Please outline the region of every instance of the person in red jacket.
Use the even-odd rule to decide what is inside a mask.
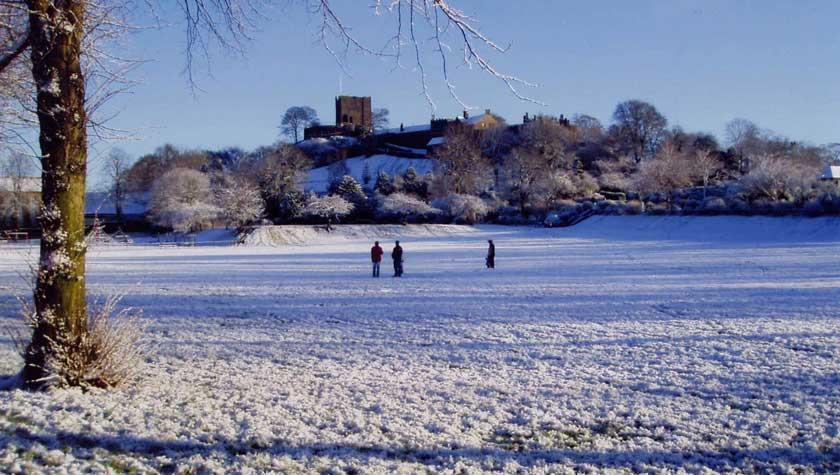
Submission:
[[[379,246],[379,242],[377,240],[374,245],[371,249],[371,258],[373,265],[373,277],[377,279],[380,275],[380,265],[383,254],[383,249]]]

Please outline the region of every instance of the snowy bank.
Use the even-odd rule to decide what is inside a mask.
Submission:
[[[828,217],[811,218],[803,217],[688,216],[594,216],[572,227],[556,230],[561,235],[594,238],[629,240],[678,240],[732,242],[748,244],[754,242],[840,242],[840,218]]]
[[[335,225],[328,231],[325,226],[291,225],[261,226],[248,229],[239,236],[239,243],[246,246],[274,246],[314,244],[338,240],[377,240],[392,239],[404,237],[441,237],[475,232],[475,228],[469,226],[428,224],[392,225],[384,224],[380,225]]]
[[[391,177],[403,175],[410,168],[414,168],[418,175],[422,176],[434,170],[435,161],[427,158],[405,158],[383,154],[366,157],[355,157],[339,161],[328,166],[315,168],[310,171],[304,183],[304,190],[319,193],[326,193],[334,174],[340,176],[347,174],[351,176],[368,189],[372,189],[380,172],[385,172]],[[365,184],[365,176],[370,180]]]

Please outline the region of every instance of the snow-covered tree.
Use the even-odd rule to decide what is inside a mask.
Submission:
[[[395,192],[396,188],[392,179],[385,170],[379,172],[374,187],[374,191],[379,194],[384,195],[389,195]]]
[[[355,178],[349,175],[344,175],[338,182],[334,183],[329,190],[331,194],[340,196],[349,202],[357,205],[367,199],[362,187]]]
[[[443,198],[433,201],[433,206],[442,210],[446,213],[456,222],[460,222],[468,224],[475,224],[481,221],[490,211],[490,207],[482,200],[476,196],[459,194],[454,194]]]
[[[152,191],[150,218],[155,225],[170,228],[178,232],[191,232],[199,229],[206,223],[216,218],[219,214],[219,208],[215,205],[209,178],[203,173],[190,169],[176,168],[163,175],[155,184]]]
[[[123,206],[125,202],[127,191],[127,186],[128,172],[131,162],[131,157],[124,151],[116,148],[111,150],[106,158],[105,170],[109,183],[110,193],[113,199],[115,207],[116,218],[119,223],[122,223],[123,217]]]
[[[409,167],[401,177],[400,190],[404,193],[414,195],[421,198],[425,198],[428,194],[428,184],[419,177],[414,167]]]
[[[341,218],[351,213],[355,206],[340,196],[334,195],[329,195],[321,197],[312,194],[309,197],[305,206],[302,211],[302,214],[311,217],[326,220],[329,222],[337,221]]]
[[[377,215],[382,218],[403,220],[412,218],[419,219],[426,219],[436,215],[440,214],[440,210],[433,207],[414,196],[402,193],[393,193],[386,196],[380,196],[377,211]]]
[[[239,227],[252,223],[262,217],[264,212],[264,201],[259,187],[242,178],[234,177],[227,177],[219,185],[215,193],[216,202],[221,214],[225,219],[228,226]]]

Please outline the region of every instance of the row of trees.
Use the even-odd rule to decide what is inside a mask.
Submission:
[[[739,118],[726,125],[726,149],[711,134],[687,132],[678,127],[668,127],[666,118],[649,103],[629,100],[618,105],[608,128],[591,116],[576,115],[571,122],[541,115],[519,126],[474,130],[464,126],[449,127],[442,147],[436,152],[434,172],[421,176],[413,169],[393,178],[382,172],[375,177],[366,169],[361,186],[340,163],[333,166],[328,195],[336,198],[321,202],[304,194],[300,184],[313,165],[308,149],[282,143],[248,152],[236,148],[210,152],[182,150],[166,145],[127,168],[125,155],[117,151],[110,156],[109,167],[115,199],[128,192],[154,191],[152,221],[157,225],[184,231],[220,219],[232,227],[267,219],[281,223],[312,220],[441,219],[464,214],[447,212],[448,206],[432,206],[454,196],[479,197],[488,209],[482,216],[500,211],[526,218],[538,217],[570,200],[632,199],[640,202],[673,203],[680,190],[695,188],[700,190],[695,200],[706,201],[708,190],[734,189],[744,201],[790,201],[802,205],[821,191],[816,181],[821,166],[831,159],[830,150],[793,142]],[[189,183],[185,169],[204,177],[204,207],[197,207],[191,195],[184,199],[162,196]],[[181,170],[175,182],[159,181],[169,170]],[[335,213],[313,211],[329,203],[335,205]],[[195,219],[185,220],[185,210],[193,211]],[[406,204],[402,213],[395,210],[398,203]]]
[[[566,200],[600,199],[632,196],[639,201],[669,201],[678,190],[697,188],[701,190],[698,200],[706,200],[708,189],[724,187],[746,202],[765,200],[794,202],[800,205],[825,191],[818,181],[821,168],[833,159],[832,150],[791,141],[743,119],[736,119],[727,124],[724,148],[712,134],[687,132],[678,127],[668,127],[667,119],[651,104],[632,99],[618,105],[608,128],[591,116],[577,115],[570,122],[542,115],[520,126],[478,131],[461,128],[450,128],[444,146],[436,153],[439,163],[436,180],[430,187],[438,195],[451,193],[481,196],[489,202],[514,205],[521,216],[544,213]]]

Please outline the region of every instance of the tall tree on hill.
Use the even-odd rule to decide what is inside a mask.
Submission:
[[[319,121],[317,113],[313,108],[306,106],[294,106],[287,109],[281,121],[281,129],[282,133],[292,139],[296,144],[304,129],[318,123]]]
[[[654,155],[666,129],[667,120],[654,106],[646,102],[638,100],[628,100],[617,105],[613,115],[615,131],[623,145],[628,149],[637,163]]]
[[[53,379],[47,364],[51,356],[78,353],[89,332],[85,287],[84,197],[88,149],[88,128],[98,128],[89,113],[114,93],[121,78],[119,74],[97,75],[114,56],[105,51],[124,23],[112,16],[131,17],[133,2],[96,2],[89,0],[9,0],[0,3],[3,26],[0,30],[0,84],[4,84],[9,72],[24,65],[30,71],[35,90],[42,176],[42,238],[35,293],[34,331],[26,353],[22,376],[27,386],[33,388],[44,387]],[[391,50],[367,47],[356,38],[329,0],[305,0],[304,5],[320,20],[319,37],[323,45],[339,59],[342,55],[330,46],[330,39],[338,39],[346,51],[354,50],[377,56],[387,56],[399,63],[402,48],[409,44],[414,51],[422,91],[432,106],[419,40],[424,27],[432,30],[431,37],[438,46],[443,75],[451,95],[457,99],[447,73],[445,45],[453,39],[463,47],[456,49],[461,60],[498,79],[518,98],[527,99],[518,92],[516,86],[525,82],[514,76],[500,72],[484,55],[484,51],[505,51],[476,27],[474,20],[453,5],[453,0],[402,0],[374,2],[374,13],[392,13],[395,19],[395,33],[385,39]],[[211,46],[240,50],[250,30],[265,13],[264,7],[278,2],[284,12],[293,4],[268,0],[184,0],[175,4],[182,14],[186,31],[188,78],[194,85],[193,62],[208,57]],[[155,2],[146,2],[138,9],[153,6]],[[91,384],[108,384],[101,381],[87,381]],[[91,80],[97,86],[88,89]]]
[[[375,133],[381,132],[388,128],[390,122],[389,115],[389,110],[386,108],[378,108],[373,110],[373,128]]]
[[[764,134],[760,128],[754,123],[746,119],[741,118],[737,118],[728,122],[725,126],[725,133],[726,145],[730,147],[734,150],[736,157],[736,168],[739,173],[744,173],[747,171],[745,165],[747,160],[761,152],[760,147]]]

